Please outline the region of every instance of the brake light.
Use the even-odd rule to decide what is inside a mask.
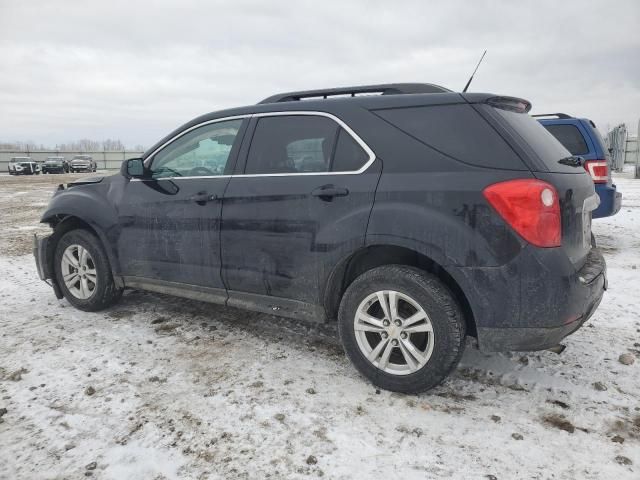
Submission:
[[[557,247],[561,245],[561,223],[559,201],[556,189],[549,183],[535,179],[517,179],[498,183],[489,186],[484,189],[483,194],[489,203],[514,230],[528,242],[539,247]]]
[[[608,164],[606,160],[589,160],[584,163],[584,167],[592,178],[594,183],[606,183],[608,179]]]

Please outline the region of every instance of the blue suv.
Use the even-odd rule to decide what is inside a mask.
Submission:
[[[622,195],[612,182],[610,171],[611,160],[602,138],[593,121],[585,118],[575,118],[563,113],[533,115],[572,155],[582,157],[584,161],[584,167],[592,177],[596,192],[600,198],[600,205],[592,213],[592,218],[600,218],[614,215],[620,210]]]

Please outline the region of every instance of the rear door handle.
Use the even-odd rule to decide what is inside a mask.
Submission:
[[[342,187],[337,187],[333,185],[324,185],[313,190],[311,193],[312,196],[318,197],[326,201],[331,201],[335,197],[347,196],[349,193],[349,189]]]
[[[217,195],[213,194],[207,194],[209,193],[202,191],[204,192],[199,192],[196,194],[190,197],[190,200],[200,205],[204,205],[208,202],[217,200]]]

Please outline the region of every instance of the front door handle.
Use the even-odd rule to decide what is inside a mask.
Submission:
[[[217,195],[213,194],[209,194],[206,192],[202,191],[190,197],[190,200],[200,205],[204,205],[208,202],[217,200]]]
[[[325,201],[331,201],[334,197],[338,197],[345,196],[349,194],[349,189],[342,187],[337,187],[333,185],[325,185],[314,189],[311,193],[311,195],[319,198]]]

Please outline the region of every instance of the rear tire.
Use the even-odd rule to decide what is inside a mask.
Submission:
[[[64,296],[74,307],[84,311],[98,311],[106,308],[118,302],[122,295],[123,289],[116,286],[113,278],[111,269],[107,255],[99,239],[89,231],[77,228],[66,233],[59,239],[55,249],[54,264],[56,278]]]
[[[400,265],[388,265],[369,270],[354,280],[344,294],[340,304],[338,317],[340,338],[346,353],[357,369],[375,385],[386,390],[405,393],[416,393],[428,390],[438,385],[455,369],[464,351],[466,327],[461,308],[448,288],[437,277],[416,268]]]

